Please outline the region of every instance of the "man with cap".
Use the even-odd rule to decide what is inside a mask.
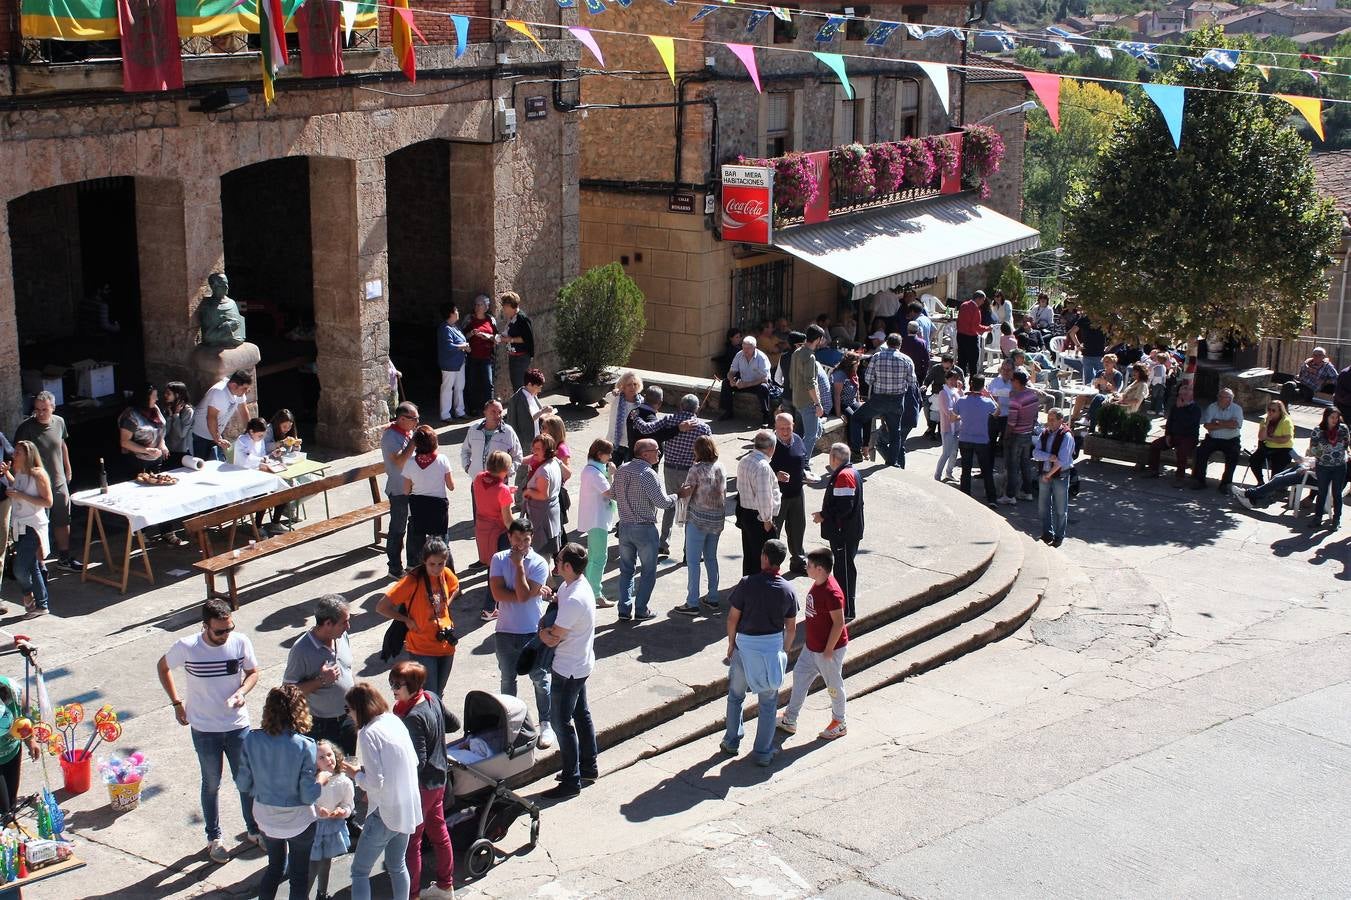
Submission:
[[[1310,358],[1306,359],[1296,374],[1295,380],[1286,382],[1282,390],[1282,398],[1289,402],[1298,399],[1307,403],[1312,400],[1315,394],[1334,388],[1338,378],[1337,368],[1327,359],[1326,349],[1320,347],[1315,347]]]

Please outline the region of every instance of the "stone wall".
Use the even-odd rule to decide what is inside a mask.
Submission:
[[[560,284],[577,272],[577,220],[575,115],[550,109],[547,119],[522,123],[516,140],[495,140],[494,113],[497,97],[510,97],[509,83],[420,78],[417,96],[397,99],[353,86],[278,93],[277,102],[265,111],[260,101],[211,117],[190,111],[186,100],[135,100],[85,107],[43,107],[5,112],[0,119],[0,201],[5,204],[32,192],[108,175],[135,176],[147,375],[156,380],[183,376],[195,337],[192,315],[209,274],[223,264],[221,177],[252,164],[289,157],[308,157],[314,258],[313,299],[319,327],[320,440],[342,449],[367,450],[385,414],[388,299],[385,157],[420,141],[445,140],[469,147],[453,190],[463,187],[477,215],[473,229],[491,234],[474,246],[491,248],[457,289],[519,290],[540,325],[542,347],[549,348],[550,307]],[[12,426],[21,408],[9,223],[0,232],[0,420]]]

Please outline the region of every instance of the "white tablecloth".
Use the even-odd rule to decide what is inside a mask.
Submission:
[[[152,525],[193,516],[221,506],[265,495],[286,488],[286,483],[276,475],[260,470],[250,470],[214,461],[207,461],[202,470],[174,469],[169,473],[179,479],[177,484],[170,486],[149,486],[130,481],[110,485],[108,494],[101,494],[97,488],[74,494],[71,499],[74,504],[90,507],[126,518],[133,530],[140,530]]]

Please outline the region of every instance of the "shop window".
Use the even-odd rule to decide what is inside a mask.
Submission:
[[[895,139],[909,138],[921,136],[921,87],[919,82],[913,79],[897,79],[896,84],[896,107],[897,115]]]

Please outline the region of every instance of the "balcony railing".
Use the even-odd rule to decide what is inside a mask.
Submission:
[[[86,41],[69,41],[53,39],[21,38],[19,62],[29,65],[56,65],[78,63],[115,62],[121,59],[121,42],[117,39]],[[203,57],[223,57],[240,56],[259,53],[259,38],[257,34],[229,33],[223,35],[180,38],[180,53],[185,60]],[[352,32],[350,43],[343,47],[344,51],[378,51],[378,31],[374,29],[357,29]],[[293,31],[287,35],[288,48],[293,53],[298,52],[300,42]]]
[[[940,135],[956,156],[956,172],[944,174],[941,164],[935,167],[933,177],[915,185],[911,167],[907,165],[905,181],[886,192],[879,187],[863,189],[846,176],[843,157],[835,151],[821,151],[817,153],[793,154],[762,161],[775,169],[775,228],[784,228],[804,224],[808,220],[803,207],[788,205],[800,191],[794,183],[801,180],[803,171],[826,169],[817,183],[819,192],[826,183],[828,218],[932,198],[980,185],[969,160],[962,152],[963,132]],[[867,145],[870,151],[883,146],[911,149],[914,142],[925,138]],[[917,164],[913,169],[923,173],[923,167]]]

